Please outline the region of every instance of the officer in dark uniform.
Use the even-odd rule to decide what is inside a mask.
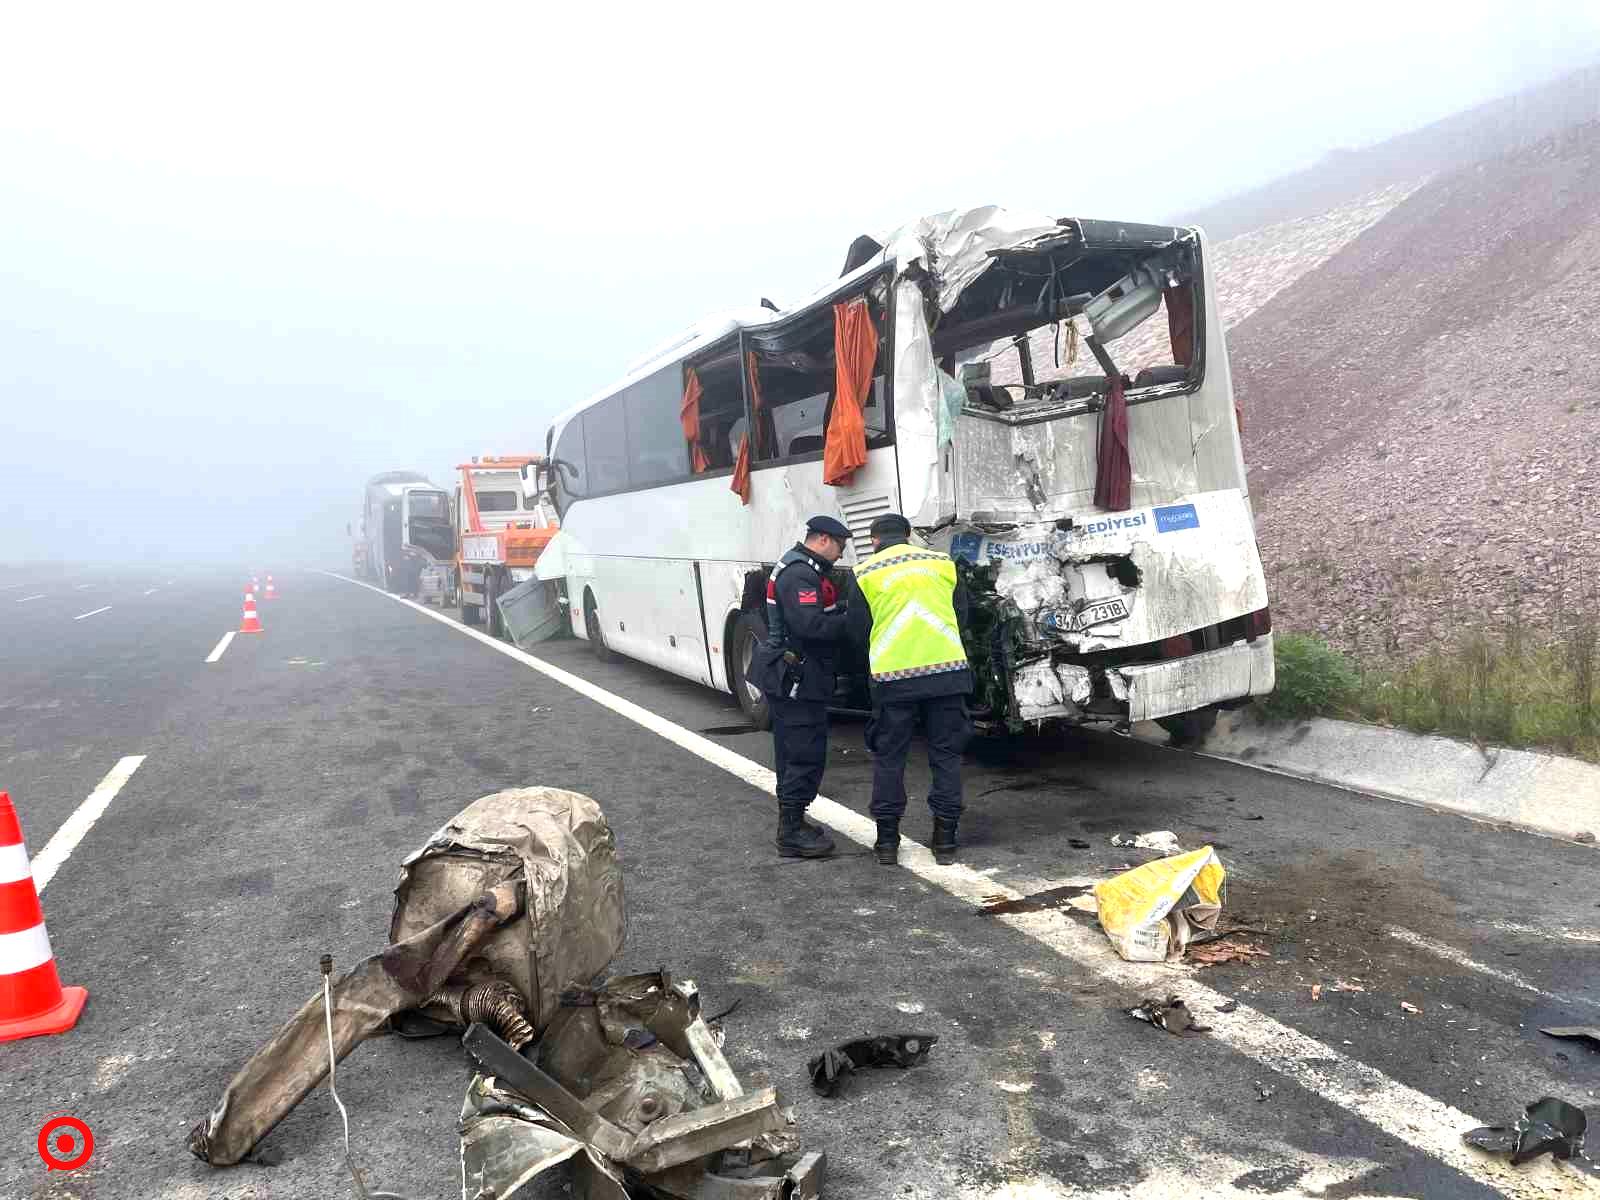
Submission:
[[[768,580],[766,603],[768,638],[752,658],[749,678],[768,696],[774,733],[779,823],[776,842],[781,857],[824,858],[836,849],[823,828],[804,819],[805,809],[818,793],[826,761],[828,730],[827,705],[834,692],[839,648],[847,634],[847,614],[830,571],[847,546],[851,531],[841,522],[827,516],[815,516],[807,522],[805,539],[783,555]]]

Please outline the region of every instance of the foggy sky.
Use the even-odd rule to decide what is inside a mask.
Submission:
[[[607,6],[270,5],[12,6],[0,26],[0,490],[0,563],[34,559],[216,561],[343,566],[364,479],[380,470],[417,467],[448,488],[451,466],[467,454],[537,451],[550,417],[605,385],[653,344],[702,316],[769,296],[784,304],[838,274],[849,240],[937,210],[991,203],[1068,215],[1159,221],[1316,161],[1332,149],[1368,144],[1600,58],[1600,4],[1359,3],[1288,12],[1283,4],[901,4],[893,16],[862,4],[654,6],[636,13]]]

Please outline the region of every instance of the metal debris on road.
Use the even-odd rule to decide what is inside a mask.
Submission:
[[[1415,1015],[1420,1014],[1422,1010],[1409,1002],[1401,1001],[1399,1006],[1404,1012]]]
[[[1157,999],[1144,999],[1136,1006],[1125,1010],[1130,1016],[1182,1037],[1192,1036],[1208,1032],[1210,1028],[1196,1023],[1193,1015],[1182,999],[1174,996],[1164,1001]]]
[[[1171,831],[1161,830],[1137,835],[1114,835],[1110,840],[1110,844],[1117,847],[1138,848],[1158,851],[1165,855],[1175,855],[1183,853],[1183,849],[1175,834]]]
[[[1259,1081],[1255,1081],[1253,1085],[1257,1093],[1256,1102],[1262,1102],[1271,1098],[1275,1093],[1276,1089],[1265,1085]]]
[[[434,834],[402,867],[388,946],[315,994],[235,1075],[208,1116],[189,1136],[190,1151],[215,1167],[236,1164],[356,1046],[388,1025],[401,1034],[424,1036],[464,1027],[470,1021],[492,1021],[505,1037],[525,1045],[556,1016],[561,988],[596,976],[620,949],[624,931],[622,877],[611,829],[593,799],[553,787],[503,790],[477,800]]]
[[[894,1066],[904,1069],[921,1063],[938,1039],[936,1035],[922,1034],[882,1035],[850,1041],[816,1055],[808,1061],[807,1068],[814,1090],[825,1096],[834,1096],[840,1091],[849,1075],[858,1069]]]
[[[1159,962],[1181,958],[1196,931],[1215,932],[1224,903],[1225,870],[1212,847],[1207,846],[1190,853],[1159,859],[1122,873],[1093,887],[1101,926],[1122,959],[1139,962]]]
[[[1592,1050],[1600,1051],[1600,1027],[1547,1027],[1539,1029],[1541,1033],[1554,1038],[1575,1040],[1588,1042]]]
[[[1580,1156],[1584,1145],[1587,1120],[1582,1109],[1556,1098],[1545,1097],[1527,1106],[1523,1115],[1510,1127],[1478,1127],[1463,1134],[1465,1143],[1491,1153],[1509,1153],[1511,1165],[1519,1165],[1549,1153],[1561,1161]]]

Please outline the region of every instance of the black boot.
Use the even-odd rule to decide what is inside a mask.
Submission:
[[[957,852],[957,818],[936,817],[934,821],[934,827],[931,847],[936,863],[942,865],[949,865],[955,861]]]
[[[898,818],[877,819],[877,836],[874,847],[877,863],[884,865],[896,865],[900,838]]]
[[[824,831],[804,820],[804,808],[782,808],[775,842],[781,857],[820,858],[833,854],[836,846]]]

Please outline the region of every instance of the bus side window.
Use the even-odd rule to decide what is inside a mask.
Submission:
[[[629,387],[622,395],[626,421],[626,433],[628,484],[636,489],[684,478],[689,472],[688,451],[679,416],[681,393],[678,368],[674,366],[658,372]]]
[[[738,444],[733,430],[739,425],[741,433],[745,407],[744,385],[740,369],[739,344],[736,338],[687,365],[695,371],[701,385],[699,408],[700,445],[708,461],[707,471],[733,468]]]
[[[766,424],[758,430],[753,461],[768,462],[822,454],[836,382],[834,314],[832,304],[818,308],[774,334],[753,333],[749,338],[755,359],[752,387],[760,396],[758,419]],[[863,410],[869,449],[893,445],[893,426],[885,395],[882,315],[878,313],[879,349],[874,379]]]

